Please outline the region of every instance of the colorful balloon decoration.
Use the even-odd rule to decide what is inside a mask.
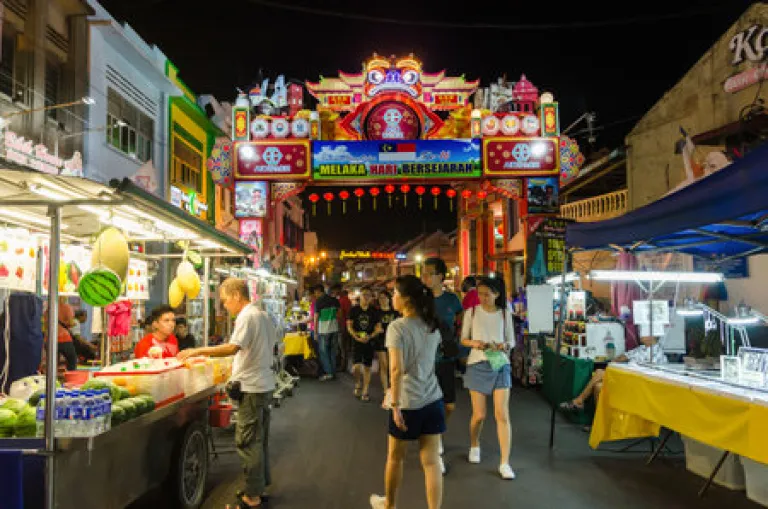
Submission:
[[[580,170],[585,161],[585,159],[576,141],[566,136],[560,136],[560,160],[561,164],[560,181],[562,187],[578,176]]]

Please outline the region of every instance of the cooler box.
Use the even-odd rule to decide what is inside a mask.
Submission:
[[[745,457],[740,458],[743,467],[746,480],[746,496],[751,500],[768,508],[768,465],[760,463]]]
[[[101,371],[94,373],[94,377],[107,380],[119,386],[125,387],[130,393],[147,394],[152,396],[158,407],[184,397],[184,388],[185,376],[180,364],[174,360],[156,360],[142,359],[119,363],[108,367]]]
[[[687,470],[707,479],[711,474],[724,452],[723,450],[704,444],[686,436],[682,436],[685,452]],[[733,490],[744,490],[746,485],[745,480],[745,472],[737,454],[729,454],[719,471],[714,479],[714,483]]]
[[[188,362],[186,368],[182,370],[184,374],[183,389],[186,395],[192,395],[202,391],[214,385],[214,365],[206,359],[202,359],[198,361]]]

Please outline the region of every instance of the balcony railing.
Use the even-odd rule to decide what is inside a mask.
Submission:
[[[566,204],[561,206],[561,216],[580,222],[591,222],[604,220],[623,215],[628,211],[628,190],[622,190],[574,202]]]

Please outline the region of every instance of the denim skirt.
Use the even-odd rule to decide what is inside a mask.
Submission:
[[[499,371],[494,371],[489,361],[484,361],[468,365],[466,373],[464,377],[464,385],[466,389],[488,395],[492,395],[495,390],[511,388],[512,384],[511,375],[511,369],[509,364],[504,365]]]

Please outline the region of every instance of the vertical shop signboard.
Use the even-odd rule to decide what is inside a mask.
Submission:
[[[563,273],[564,265],[563,253],[565,244],[566,224],[565,220],[553,218],[536,216],[529,216],[527,220],[527,236],[525,261],[526,267],[526,284],[543,284],[547,278]]]
[[[560,132],[558,105],[557,103],[545,103],[541,105],[540,112],[541,117],[540,122],[543,137],[544,136],[553,136],[551,137],[559,136]]]
[[[259,268],[263,250],[263,219],[239,219],[239,233],[240,241],[252,248],[254,252],[253,258],[255,267]]]

